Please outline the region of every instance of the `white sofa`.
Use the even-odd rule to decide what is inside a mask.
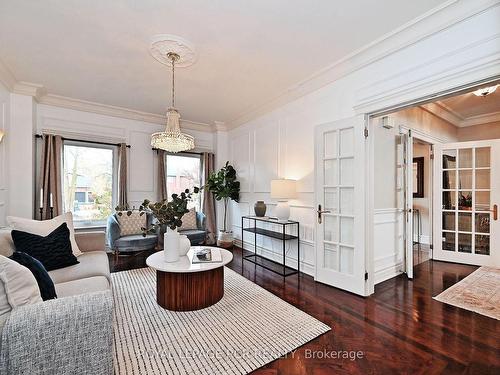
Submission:
[[[113,317],[110,274],[108,258],[104,250],[105,242],[105,232],[80,232],[75,235],[79,248],[84,253],[78,257],[79,264],[48,272],[54,283],[58,298],[13,309],[3,327],[0,327],[1,334],[0,347],[0,374],[111,374],[113,370],[112,341],[112,321]],[[10,256],[14,248],[12,242],[9,229],[0,229],[0,254]]]

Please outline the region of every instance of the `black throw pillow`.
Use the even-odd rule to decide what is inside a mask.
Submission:
[[[49,271],[74,265],[80,263],[73,254],[70,239],[70,232],[66,223],[63,223],[46,237],[16,230],[12,230],[11,234],[16,250],[26,253],[41,262],[47,271]]]
[[[19,251],[15,251],[9,258],[26,267],[31,271],[37,282],[43,301],[47,300],[57,298],[54,284],[52,280],[41,262],[27,254]]]

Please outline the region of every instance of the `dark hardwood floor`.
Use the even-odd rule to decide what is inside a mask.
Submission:
[[[295,352],[254,372],[259,375],[276,374],[438,374],[500,374],[500,325],[496,320],[435,301],[432,297],[459,281],[474,271],[478,267],[433,261],[425,261],[414,268],[414,280],[409,280],[403,275],[376,285],[374,296],[364,298],[315,282],[311,276],[301,275],[299,285],[298,276],[280,277],[246,261],[242,272],[240,249],[235,248],[233,261],[228,266],[245,277],[330,326],[332,330],[301,347]],[[117,261],[110,255],[111,271],[118,271],[145,266],[145,259],[149,253],[136,256],[120,256]],[[313,353],[318,357],[338,351],[349,352],[362,352],[362,357],[354,360],[348,358],[310,358]]]

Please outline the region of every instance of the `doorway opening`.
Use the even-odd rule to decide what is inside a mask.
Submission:
[[[500,87],[498,81],[462,92],[374,117],[371,121],[374,137],[375,171],[374,186],[374,284],[379,283],[404,272],[411,278],[419,265],[432,259],[459,263],[481,265],[500,265],[500,242],[496,238],[500,230],[495,209],[500,201],[500,187],[496,186],[500,176],[495,155],[500,152]]]

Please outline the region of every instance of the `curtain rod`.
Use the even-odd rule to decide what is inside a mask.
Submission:
[[[103,145],[118,146],[121,144],[119,143],[112,143],[93,141],[88,141],[80,139],[75,139],[63,137],[61,137],[62,139],[63,140],[79,142],[83,142],[91,144]],[[35,138],[43,138],[43,135],[37,134],[36,133]],[[127,148],[131,148],[131,145],[126,145]]]
[[[192,152],[186,151],[182,151],[176,154],[190,154],[197,155],[201,155],[204,153],[198,152]],[[152,151],[155,151],[157,152],[161,149],[156,148],[152,148]],[[174,154],[175,156],[175,153],[171,153],[167,152],[169,154]]]

